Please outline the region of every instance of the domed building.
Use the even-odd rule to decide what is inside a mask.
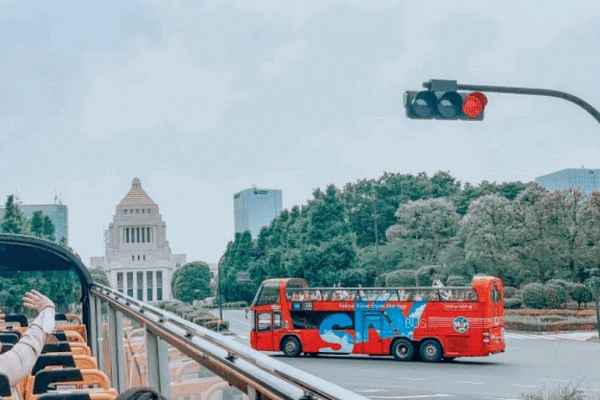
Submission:
[[[117,205],[113,219],[105,233],[105,255],[101,257],[91,257],[90,262],[91,268],[98,268],[105,271],[113,288],[132,297],[149,302],[154,302],[171,299],[171,281],[174,271],[186,262],[186,254],[173,254],[166,236],[166,224],[162,219],[159,211],[159,207],[142,188],[141,181],[136,177],[132,182],[130,190]]]

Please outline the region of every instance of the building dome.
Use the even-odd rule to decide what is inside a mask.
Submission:
[[[119,207],[121,206],[142,205],[146,206],[148,205],[155,206],[156,204],[144,190],[143,190],[141,182],[139,178],[135,177],[132,181],[131,188],[125,196],[118,205]]]

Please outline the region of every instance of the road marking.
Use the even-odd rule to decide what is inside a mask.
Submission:
[[[460,381],[456,381],[456,383],[468,384],[475,385],[483,385],[484,383],[485,382],[473,381],[462,381],[458,380]]]
[[[425,378],[421,378],[403,377],[397,377],[393,379],[400,380],[417,381],[422,381],[426,380]]]
[[[433,394],[411,395],[403,395],[399,396],[393,395],[385,396],[371,396],[372,399],[382,399],[397,400],[406,399],[439,398],[443,398],[452,397],[454,396],[450,394],[446,394],[440,393],[442,394]]]
[[[362,393],[377,393],[384,392],[387,390],[383,389],[367,389],[363,390],[360,390],[357,392]]]
[[[539,386],[540,385],[523,384],[512,384],[512,386],[514,386],[526,388],[538,388]]]

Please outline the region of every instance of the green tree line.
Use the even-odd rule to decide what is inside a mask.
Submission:
[[[21,312],[21,300],[24,293],[33,288],[49,296],[55,303],[59,311],[67,311],[70,304],[76,303],[80,297],[80,285],[76,274],[71,271],[52,271],[50,272],[35,272],[17,273],[10,276],[0,276],[0,305],[5,312]],[[3,218],[0,224],[0,232],[16,234],[30,235],[48,240],[55,241],[55,227],[49,216],[45,215],[40,211],[36,211],[29,220],[20,209],[13,195],[9,195],[6,199]]]
[[[565,279],[575,282],[585,282],[593,276],[600,276],[600,193],[586,196],[575,190],[550,192],[533,183],[511,182],[505,183],[483,182],[478,185],[462,184],[447,172],[439,172],[433,175],[386,173],[376,179],[364,179],[338,187],[331,185],[324,190],[316,189],[308,203],[284,211],[254,239],[246,232],[238,234],[228,245],[220,261],[220,267],[223,274],[223,295],[226,301],[251,300],[260,282],[271,277],[303,277],[313,285],[427,285],[437,278],[448,284],[465,284],[477,273],[497,275],[504,279],[506,285],[519,287],[530,282],[546,282],[552,279]],[[250,282],[237,282],[237,272],[249,272]]]

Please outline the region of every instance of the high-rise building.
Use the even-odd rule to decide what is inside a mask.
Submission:
[[[55,238],[57,242],[63,242],[68,243],[68,209],[66,205],[60,204],[19,204],[19,208],[25,217],[29,218],[30,220],[35,212],[40,211],[51,219],[55,228]],[[0,219],[2,219],[4,212],[4,208],[0,208]]]
[[[186,262],[186,254],[173,254],[166,236],[166,225],[159,212],[159,207],[143,189],[139,179],[134,177],[130,190],[117,205],[113,219],[105,233],[105,255],[101,257],[91,257],[90,262],[90,267],[104,270],[113,288],[132,297],[149,302],[153,302],[172,299],[171,282],[174,271]]]
[[[256,239],[262,227],[267,226],[282,212],[282,194],[281,190],[251,188],[240,191],[234,195],[234,211],[235,233],[241,233],[245,231],[250,231],[251,235]]]
[[[536,178],[535,181],[536,182],[548,190],[558,190],[577,189],[586,194],[590,194],[595,191],[600,191],[600,169],[574,168],[565,169],[545,175]]]

